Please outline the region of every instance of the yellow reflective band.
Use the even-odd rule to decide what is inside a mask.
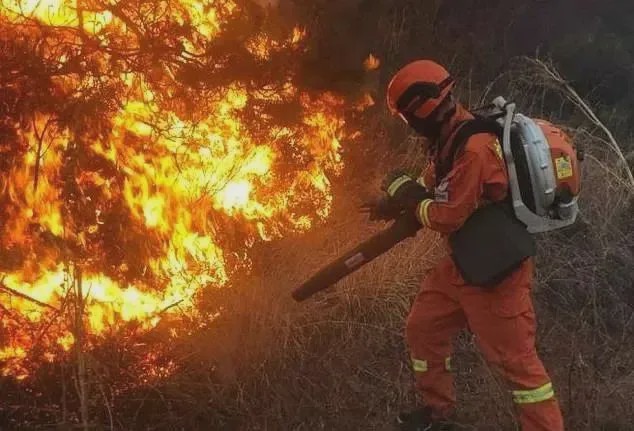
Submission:
[[[491,142],[491,145],[493,150],[498,158],[498,159],[503,160],[504,160],[503,151],[502,153],[502,148],[498,139],[495,139],[495,140]]]
[[[387,192],[392,198],[401,186],[407,182],[412,180],[411,177],[410,177],[406,175],[402,175],[394,180],[389,186]]]
[[[424,360],[412,359],[413,369],[416,372],[424,372],[428,371],[428,368],[427,361]]]
[[[417,182],[424,187],[427,188],[427,185],[426,185],[424,176],[422,176],[418,178]]]
[[[552,384],[550,382],[540,387],[532,390],[521,390],[513,391],[514,401],[517,404],[525,404],[542,402],[553,398],[555,395]]]
[[[447,357],[445,360],[445,370],[447,371],[451,371],[451,357]]]
[[[424,226],[429,227],[430,223],[428,211],[429,211],[429,205],[434,201],[431,199],[426,199],[421,202],[418,207],[417,216],[418,219]]]

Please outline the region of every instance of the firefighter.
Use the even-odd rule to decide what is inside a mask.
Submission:
[[[474,334],[480,349],[490,365],[499,371],[509,384],[523,431],[563,431],[563,421],[552,383],[536,351],[535,344],[536,319],[530,295],[534,269],[533,258],[527,258],[513,271],[493,286],[485,287],[468,285],[451,256],[447,254],[426,277],[412,307],[406,323],[406,339],[409,347],[418,390],[422,398],[422,408],[398,416],[401,430],[449,430],[456,402],[451,371],[452,340],[465,326]],[[457,232],[477,209],[490,203],[505,201],[509,191],[509,185],[500,142],[494,133],[479,133],[469,136],[459,152],[452,154],[452,142],[463,122],[475,118],[455,98],[453,91],[455,82],[445,68],[431,60],[420,60],[409,64],[396,73],[388,87],[387,102],[390,111],[401,118],[418,134],[423,137],[431,163],[418,181],[429,193],[413,194],[401,191],[413,188],[407,176],[400,175],[390,180],[385,190],[395,199],[418,196],[415,208],[418,219],[423,226],[447,235]],[[446,173],[438,166],[446,166],[448,157],[453,158]]]

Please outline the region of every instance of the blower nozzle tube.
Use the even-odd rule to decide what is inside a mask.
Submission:
[[[415,236],[422,227],[414,215],[409,212],[398,217],[391,226],[373,236],[323,268],[308,280],[292,292],[292,297],[299,302],[306,300],[318,292],[326,289],[348,275],[356,271],[377,257],[383,254],[405,239]]]

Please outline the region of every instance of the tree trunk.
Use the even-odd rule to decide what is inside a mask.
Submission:
[[[85,342],[84,321],[83,323],[84,309],[84,301],[81,269],[75,265],[74,269],[75,301],[75,335],[76,341],[75,345],[77,357],[78,388],[80,403],[80,411],[81,425],[83,430],[89,430],[89,408],[88,404],[89,396],[89,388],[87,372],[86,357],[84,353]]]

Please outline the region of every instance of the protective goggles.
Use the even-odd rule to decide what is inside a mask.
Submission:
[[[411,123],[410,119],[414,114],[418,110],[429,100],[440,98],[445,89],[454,83],[453,77],[448,77],[438,84],[427,82],[416,82],[409,86],[403,94],[398,99],[396,103],[397,112],[400,118],[407,124]],[[434,112],[432,111],[428,116]]]

